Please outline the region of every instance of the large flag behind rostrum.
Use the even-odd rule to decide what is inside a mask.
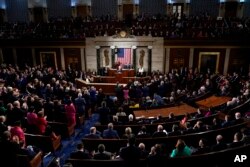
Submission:
[[[121,63],[122,64],[131,64],[131,48],[118,48],[117,51],[117,61]]]

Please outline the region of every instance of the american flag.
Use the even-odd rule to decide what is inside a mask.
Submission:
[[[131,64],[131,48],[118,48],[117,51],[117,62],[120,62],[122,64]]]

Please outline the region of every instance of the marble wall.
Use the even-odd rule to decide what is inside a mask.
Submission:
[[[86,61],[87,67],[85,68],[92,70],[96,70],[97,66],[97,57],[96,55],[98,47],[100,50],[100,56],[102,57],[103,52],[103,50],[107,49],[109,50],[109,54],[111,54],[111,49],[109,49],[112,45],[116,48],[132,48],[132,46],[136,46],[136,61],[137,65],[136,65],[138,68],[138,63],[141,49],[145,51],[144,64],[144,68],[147,72],[148,68],[148,51],[152,46],[152,58],[151,65],[152,63],[151,69],[154,70],[158,70],[163,71],[163,67],[164,61],[163,63],[164,53],[164,42],[163,38],[155,37],[156,38],[150,37],[134,37],[128,38],[106,37],[97,37],[95,38],[86,38]],[[101,59],[101,67],[103,63],[103,62],[102,58]]]

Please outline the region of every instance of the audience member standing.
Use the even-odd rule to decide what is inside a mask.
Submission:
[[[77,125],[76,124],[76,110],[74,105],[71,100],[67,100],[67,102],[65,106],[66,115],[68,123],[69,128],[71,126]]]
[[[97,112],[99,113],[100,117],[100,119],[99,120],[102,125],[104,125],[108,123],[109,122],[109,118],[110,110],[108,106],[107,108],[107,105],[105,101],[102,101],[101,105],[102,106],[98,108]]]
[[[75,104],[77,113],[81,114],[79,115],[84,115],[85,111],[86,113],[85,108],[86,102],[84,98],[82,97],[82,93],[78,93],[78,97],[74,99],[76,100],[74,102]]]
[[[136,165],[138,165],[141,153],[140,149],[137,147],[135,145],[136,138],[134,136],[130,136],[128,139],[128,146],[121,149],[120,156],[124,161],[124,167],[138,166]]]
[[[1,141],[0,142],[0,154],[1,164],[7,164],[7,166],[12,167],[18,167],[18,160],[16,155],[18,152],[20,148],[19,144],[11,140],[11,133],[9,131],[5,131],[3,134],[3,137]]]
[[[18,121],[14,123],[10,130],[11,134],[11,137],[17,136],[20,142],[21,143],[22,143],[24,147],[26,146],[25,137],[24,131],[21,126],[21,122],[19,121]]]

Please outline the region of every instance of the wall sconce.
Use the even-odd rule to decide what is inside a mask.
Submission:
[[[138,47],[136,46],[132,46],[132,49],[136,49]]]
[[[95,46],[96,49],[100,49],[100,46]]]
[[[220,0],[220,3],[224,5],[225,4],[225,0]]]
[[[168,3],[170,5],[172,5],[174,3],[173,0],[169,0]]]
[[[244,3],[246,1],[244,0],[240,0],[240,3]]]
[[[110,46],[111,49],[115,49],[115,46],[111,45],[113,46]]]
[[[152,49],[153,47],[152,46],[148,46],[148,49]]]

